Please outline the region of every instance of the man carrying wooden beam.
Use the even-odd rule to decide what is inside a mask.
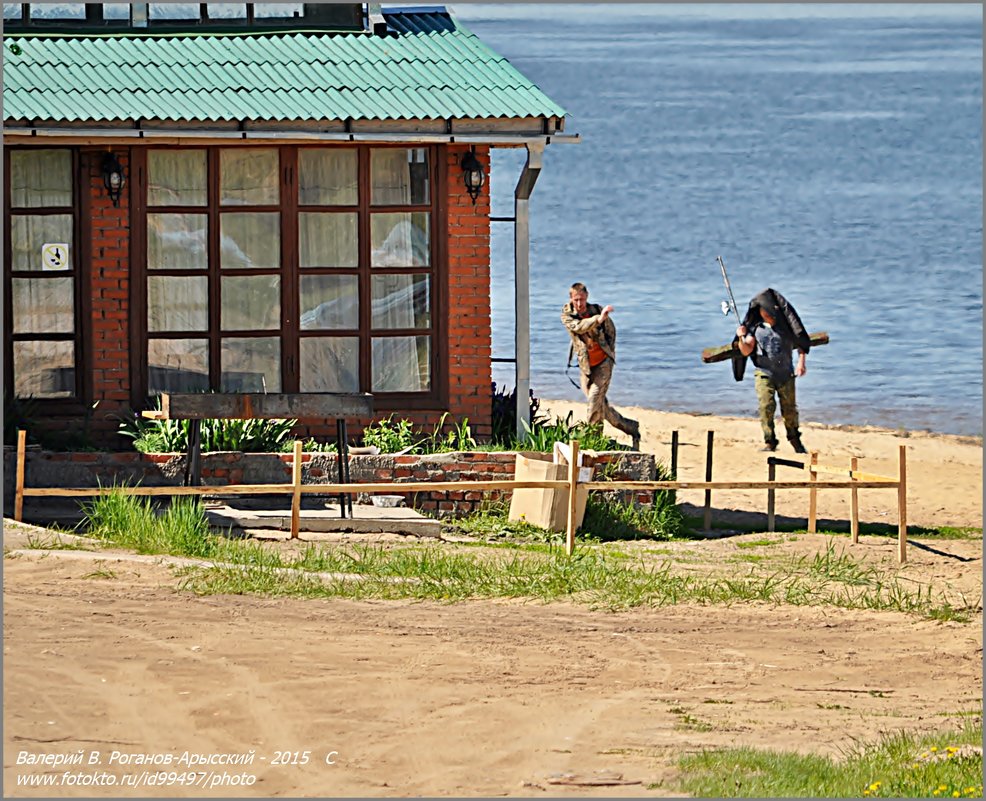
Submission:
[[[743,322],[736,330],[739,351],[744,357],[751,356],[755,367],[755,383],[759,406],[760,419],[765,443],[763,450],[771,452],[776,450],[778,442],[775,434],[774,417],[776,409],[775,393],[780,402],[781,412],[789,442],[797,453],[807,453],[799,433],[799,417],[796,402],[795,380],[806,373],[806,356],[811,346],[810,338],[795,309],[780,293],[768,288],[753,298]],[[797,365],[793,365],[792,352],[797,347],[798,355]]]

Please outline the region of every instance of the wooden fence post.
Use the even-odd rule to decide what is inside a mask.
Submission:
[[[775,532],[775,497],[776,491],[772,488],[767,489],[767,532]],[[768,457],[768,481],[773,482],[776,477],[776,464],[773,457]]]
[[[906,493],[906,446],[900,444],[898,459],[898,510],[899,522],[898,545],[898,559],[900,564],[904,564],[906,560],[907,526]]]
[[[673,430],[671,438],[671,460],[670,464],[671,480],[677,480],[678,451],[679,441],[679,434],[678,430]],[[676,490],[670,490],[670,498],[672,505],[676,504]]]
[[[17,436],[17,446],[16,479],[15,496],[14,519],[22,522],[23,514],[24,484],[26,450],[26,430],[18,429]]]
[[[858,544],[859,538],[859,518],[858,495],[858,490],[854,487],[850,492],[851,533],[853,544]],[[850,458],[850,481],[857,481],[855,474],[858,468],[858,458],[854,456]]]
[[[568,474],[568,502],[566,536],[566,554],[571,556],[574,550],[577,508],[577,487],[579,472],[578,462],[579,440],[572,440],[570,444],[570,454]]]
[[[290,538],[295,539],[299,537],[302,475],[302,450],[303,444],[301,440],[296,440],[294,444],[292,479],[293,491],[291,517],[291,527]]]
[[[817,527],[817,489],[809,488],[809,502],[808,525],[807,529],[809,533],[816,533]],[[818,461],[818,451],[810,451],[809,477],[809,481],[813,482],[817,481],[817,473],[814,468]]]
[[[706,464],[705,479],[708,483],[712,481],[713,446],[714,436],[714,431],[707,431],[707,441]],[[705,496],[704,521],[704,531],[711,531],[711,499],[712,493],[711,489],[705,489]]]

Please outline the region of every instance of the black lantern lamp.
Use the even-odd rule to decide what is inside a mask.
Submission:
[[[468,193],[474,205],[485,182],[485,175],[482,165],[476,157],[474,149],[470,149],[464,156],[461,163],[465,185]]]
[[[118,206],[121,193],[126,180],[122,166],[112,152],[107,152],[104,157],[102,166],[103,180],[109,196],[114,206]]]

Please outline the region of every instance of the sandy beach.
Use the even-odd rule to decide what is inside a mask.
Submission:
[[[831,426],[802,420],[803,441],[809,450],[818,450],[821,464],[848,467],[851,456],[859,459],[859,470],[895,477],[899,444],[907,446],[908,524],[917,527],[982,527],[983,455],[981,438],[867,427]],[[642,429],[641,450],[655,454],[660,461],[670,464],[672,431],[679,431],[678,477],[682,480],[704,480],[707,431],[714,430],[713,480],[767,479],[767,454],[760,451],[763,442],[759,422],[754,416],[744,418],[667,412],[622,405],[619,411],[640,421]],[[750,523],[766,515],[766,491],[724,491],[712,493],[713,510],[742,512]],[[896,494],[891,490],[859,491],[861,522],[897,524]],[[846,492],[832,490],[818,492],[819,525],[828,520],[845,524],[849,514],[849,498]],[[777,491],[777,515],[804,519],[807,514],[807,491]],[[585,420],[585,403],[542,399],[541,408],[551,416],[565,416],[572,411],[574,420]],[[775,455],[790,459],[802,459],[783,438],[783,424],[777,419],[778,434],[782,441]],[[703,491],[679,492],[680,502],[700,506],[704,503]],[[778,467],[778,478],[801,479],[804,475],[795,469]],[[605,432],[626,444],[629,438],[607,424]],[[719,515],[720,519],[739,519],[739,515]]]

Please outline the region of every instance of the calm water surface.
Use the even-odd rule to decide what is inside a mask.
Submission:
[[[741,313],[752,295],[770,285],[788,296],[811,331],[827,330],[833,342],[810,353],[807,376],[799,382],[799,402],[805,419],[982,434],[982,18],[979,6],[880,6],[468,5],[454,6],[458,18],[568,110],[567,132],[581,133],[582,145],[550,145],[532,200],[532,385],[541,397],[580,398],[564,374],[568,339],[557,318],[570,282],[584,280],[594,301],[613,304],[620,335],[612,401],[670,410],[755,415],[752,377],[734,383],[728,364],[702,365],[701,348],[729,342],[736,322],[719,311],[725,293],[715,256],[724,256]],[[494,222],[493,284],[494,357],[513,356],[512,227]],[[509,215],[523,152],[499,150],[494,153],[494,214]],[[494,378],[512,385],[512,366],[496,366]]]

